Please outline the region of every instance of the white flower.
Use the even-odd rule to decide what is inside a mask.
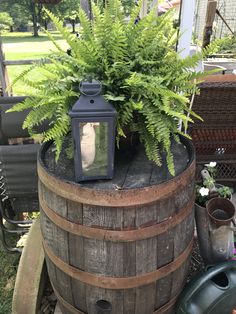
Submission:
[[[213,168],[215,167],[217,163],[215,162],[210,162],[209,164],[205,164],[205,166]]]
[[[209,195],[209,189],[204,187],[201,187],[199,191],[199,193],[202,195],[200,196],[205,196]]]

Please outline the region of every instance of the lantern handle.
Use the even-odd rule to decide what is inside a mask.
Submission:
[[[82,95],[83,94],[85,96],[91,96],[89,97],[94,96],[96,96],[100,94],[101,94],[102,88],[102,83],[100,81],[96,80],[96,82],[100,85],[99,90],[95,93],[91,95],[92,94],[85,94],[87,93],[83,91],[82,86],[83,81],[82,80],[79,84],[79,89]]]

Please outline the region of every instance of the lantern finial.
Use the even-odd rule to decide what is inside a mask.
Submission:
[[[82,94],[86,96],[96,96],[101,94],[102,89],[102,85],[100,81],[96,81],[91,79],[91,81],[88,81],[80,82],[79,89],[81,93]]]

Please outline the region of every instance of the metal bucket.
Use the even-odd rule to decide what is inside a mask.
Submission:
[[[200,252],[205,264],[210,264],[223,261],[229,260],[233,256],[234,252],[234,230],[232,221],[233,221],[235,209],[231,201],[223,198],[213,198],[207,203],[206,208],[195,205],[195,213],[196,223],[199,245]]]
[[[225,225],[230,225],[234,217],[235,213],[235,208],[232,202],[229,200],[225,198],[216,197],[208,201],[206,205],[207,210],[210,220],[218,227]]]

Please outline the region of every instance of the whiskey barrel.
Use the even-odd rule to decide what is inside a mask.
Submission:
[[[57,165],[54,161],[53,151],[49,144],[44,144],[38,157],[39,196],[41,208],[41,225],[44,247],[49,275],[63,314],[82,313],[142,314],[165,313],[173,313],[176,300],[183,287],[188,271],[192,245],[194,225],[193,220],[195,159],[192,145],[184,139],[181,144],[173,144],[172,148],[176,169],[176,177],[171,177],[165,166],[159,167],[148,161],[141,147],[129,161],[116,160],[114,180],[105,181],[85,182],[81,184],[73,183],[73,163],[62,156]]]

